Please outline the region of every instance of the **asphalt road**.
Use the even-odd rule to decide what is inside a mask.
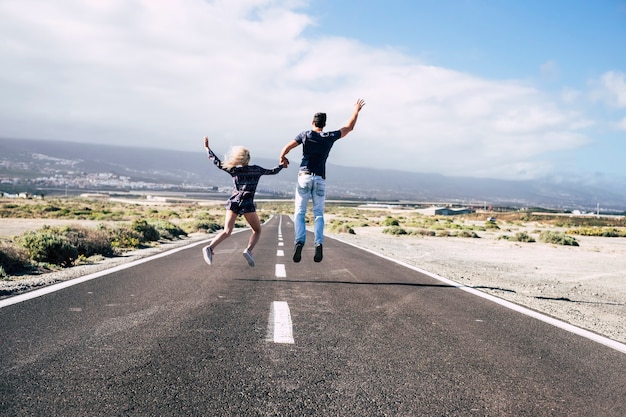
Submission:
[[[204,263],[199,244],[50,293],[0,308],[0,416],[625,416],[626,412],[626,354],[454,287],[419,272],[338,241],[326,239],[323,262],[314,264],[311,235],[299,264],[292,263],[293,225],[287,215],[270,219],[255,250],[256,268],[249,267],[241,254],[250,232],[236,233],[218,247],[211,267]]]

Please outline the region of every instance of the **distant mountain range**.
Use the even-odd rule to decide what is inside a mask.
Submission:
[[[66,187],[95,188],[104,183],[107,188],[136,188],[153,189],[178,188],[196,191],[216,187],[231,187],[231,177],[213,167],[203,151],[193,152],[87,144],[59,141],[0,138],[0,191],[14,191],[21,186],[40,188],[51,188],[62,183]],[[327,164],[327,190],[329,199],[342,198],[379,201],[446,202],[453,204],[484,204],[488,206],[539,207],[572,210],[594,211],[599,203],[602,210],[626,211],[626,185],[584,185],[577,181],[532,180],[522,181],[460,177],[367,168],[358,168]],[[292,166],[277,175],[262,177],[259,192],[280,196],[293,197],[298,158],[292,157]],[[254,158],[253,163],[269,168],[277,164],[276,160]]]

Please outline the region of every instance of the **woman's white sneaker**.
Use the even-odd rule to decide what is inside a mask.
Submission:
[[[246,249],[242,254],[247,261],[249,265],[249,266],[254,267],[255,265],[255,261],[252,255],[249,250]]]
[[[203,256],[205,261],[208,265],[212,265],[212,258],[213,254],[212,250],[209,246],[205,246],[202,250]]]

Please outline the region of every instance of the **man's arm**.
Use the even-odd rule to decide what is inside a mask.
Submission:
[[[354,111],[352,116],[350,120],[346,126],[340,129],[341,135],[342,138],[352,131],[354,128],[357,121],[358,115],[360,111],[365,104],[364,100],[360,99],[358,99],[354,106]]]
[[[286,169],[287,165],[288,167],[289,161],[286,157],[287,154],[294,148],[300,145],[299,144],[296,140],[295,140],[293,140],[287,144],[283,149],[280,154],[279,161],[280,165],[283,165]]]

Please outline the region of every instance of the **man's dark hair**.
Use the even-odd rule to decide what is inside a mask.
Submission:
[[[315,114],[313,118],[313,122],[314,126],[320,128],[324,128],[326,124],[326,113],[321,113],[319,112]]]

